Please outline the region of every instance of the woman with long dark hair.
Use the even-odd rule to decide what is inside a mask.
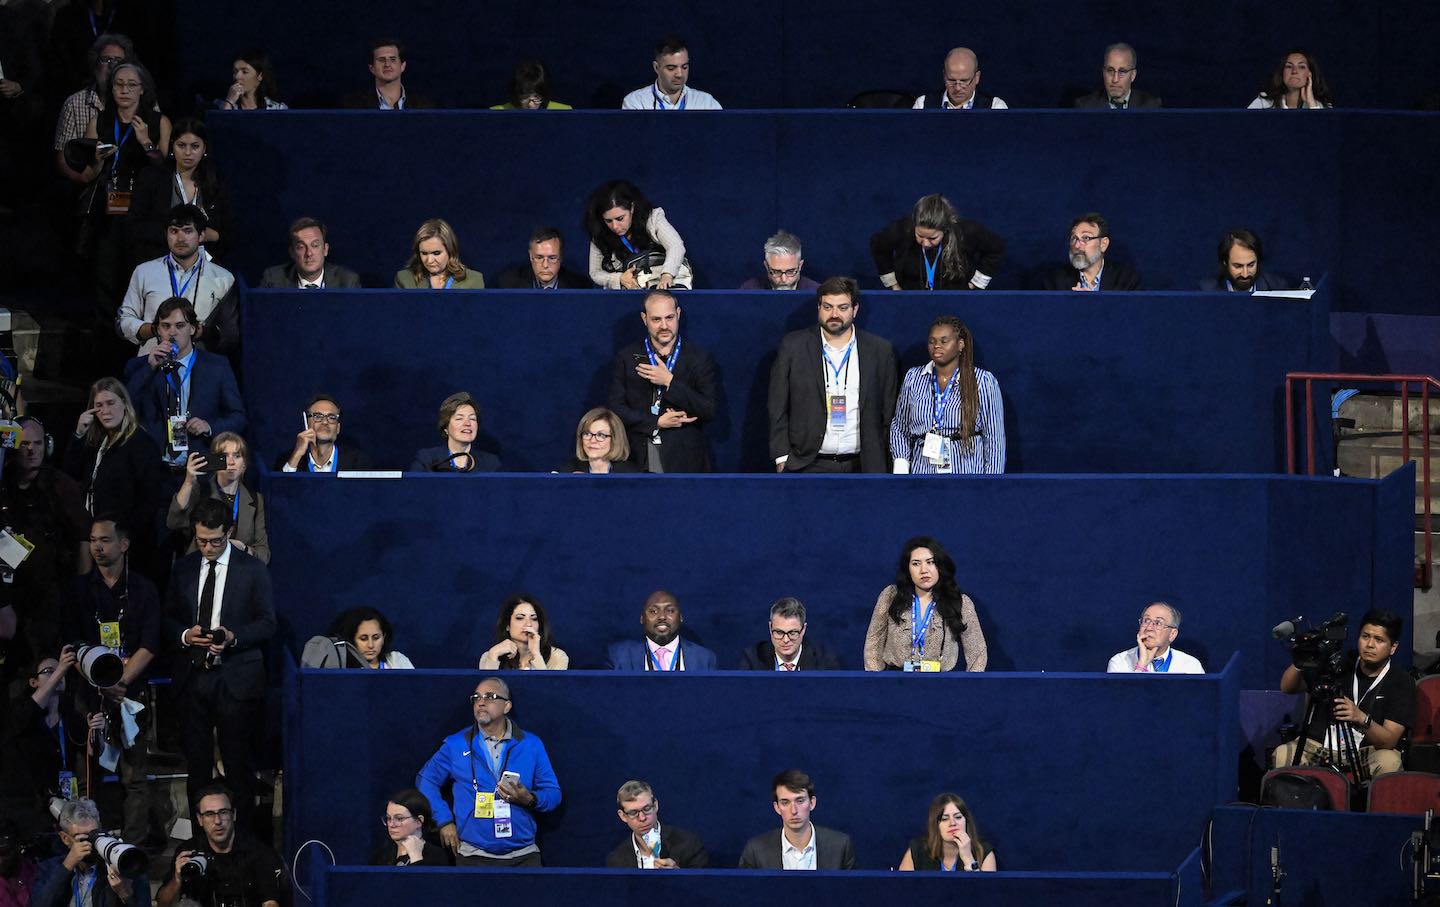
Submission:
[[[1005,466],[1005,440],[1003,404],[995,375],[974,365],[974,340],[969,328],[954,315],[941,315],[932,322],[928,336],[929,363],[909,369],[900,390],[890,430],[890,447],[895,473],[938,474],[1004,473]]]
[[[407,656],[393,648],[395,630],[384,614],[377,609],[369,606],[359,606],[347,610],[337,617],[330,634],[352,644],[361,655],[365,668],[378,670],[397,669],[413,669],[414,665]]]
[[[372,854],[370,866],[410,866],[421,865],[429,867],[454,865],[453,854],[434,840],[437,832],[433,817],[433,808],[425,794],[417,789],[411,788],[396,792],[387,802],[382,822],[388,837]]]
[[[566,670],[569,665],[568,654],[553,643],[548,619],[539,600],[529,594],[517,594],[508,598],[502,603],[495,626],[496,644],[480,656],[478,668],[482,670]]]
[[[864,645],[864,667],[866,671],[898,670],[920,672],[954,671],[984,671],[989,656],[973,602],[955,582],[956,564],[937,539],[919,535],[906,541],[897,564],[894,582],[879,593]]]
[[[217,257],[223,255],[225,238],[231,235],[230,205],[210,157],[211,148],[205,123],[197,119],[183,119],[173,125],[171,147],[165,165],[146,168],[138,175],[126,223],[131,265],[161,257],[167,253],[166,230],[169,212],[177,205],[193,204],[206,214],[208,222],[200,240],[210,254]]]
[[[873,259],[882,284],[892,290],[946,290],[985,289],[1000,266],[1004,250],[1003,240],[976,221],[959,217],[954,207],[942,194],[931,194],[916,201],[910,215],[896,220],[871,237],[870,244]]]
[[[584,227],[590,239],[589,256],[589,274],[596,287],[615,289],[630,289],[647,288],[668,289],[672,287],[688,288],[689,272],[684,241],[667,220],[663,209],[654,206],[637,187],[626,180],[608,182],[593,192],[587,203]],[[659,276],[651,280],[631,263],[642,255],[663,256]]]
[[[926,830],[923,836],[912,839],[898,867],[900,871],[934,871],[951,872],[974,871],[997,871],[995,853],[981,833],[969,807],[958,794],[947,792],[939,795],[932,801],[927,812]]]
[[[1306,109],[1329,108],[1334,106],[1334,100],[1317,60],[1305,50],[1295,49],[1287,53],[1270,76],[1266,86],[1249,105],[1247,109]]]
[[[216,102],[216,108],[236,110],[288,110],[288,105],[277,99],[278,89],[273,65],[267,53],[263,49],[251,48],[237,54],[232,64],[232,83],[225,98]]]

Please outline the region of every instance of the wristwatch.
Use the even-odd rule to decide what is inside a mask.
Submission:
[[[1372,716],[1368,713],[1361,727],[1361,730],[1367,731],[1371,728],[1372,724]]]

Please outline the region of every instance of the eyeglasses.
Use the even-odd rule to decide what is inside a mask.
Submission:
[[[657,810],[657,804],[653,801],[640,808],[626,810],[622,809],[621,811],[624,816],[630,819],[635,819],[644,816],[652,815]]]
[[[234,808],[227,808],[225,809],[206,811],[198,813],[199,818],[203,821],[214,821],[220,818],[230,818],[234,816],[235,812]]]
[[[804,629],[796,630],[785,630],[771,629],[770,634],[772,638],[778,641],[794,641],[799,639],[803,635]]]
[[[309,421],[323,423],[338,424],[341,420],[341,415],[337,413],[310,412],[306,414]]]
[[[965,79],[951,79],[947,78],[944,83],[948,86],[952,86],[964,88],[969,86],[979,74],[978,72]]]
[[[488,691],[483,693],[478,692],[471,694],[469,698],[472,703],[483,701],[491,702],[498,701],[510,701],[509,698],[497,693]]]
[[[390,816],[388,815],[381,818],[381,824],[385,827],[396,827],[413,818],[413,816]]]
[[[1069,239],[1070,245],[1079,245],[1084,246],[1102,237],[1101,236],[1090,234],[1082,234],[1080,235],[1071,235]]]
[[[103,64],[112,65],[125,61],[125,57],[121,56],[102,56],[98,58],[98,62]]]
[[[557,263],[561,260],[559,255],[548,255],[532,254],[530,257],[533,262],[540,263]]]
[[[772,278],[779,278],[792,279],[800,274],[800,268],[798,267],[781,270],[772,268],[767,265],[766,268],[767,274]]]
[[[132,91],[137,91],[141,89],[141,83],[137,82],[115,82],[112,87],[117,90]]]
[[[55,666],[50,666],[37,671],[34,676],[47,676],[54,673],[57,669]]]
[[[1103,72],[1106,76],[1111,78],[1120,77],[1122,78],[1129,75],[1136,70],[1132,68],[1124,68],[1104,67]]]
[[[221,547],[229,540],[225,535],[217,538],[203,538],[196,535],[195,540],[197,547]]]
[[[1162,629],[1172,627],[1162,620],[1150,618],[1140,618],[1137,624],[1142,628],[1149,628]]]
[[[584,431],[581,436],[583,440],[590,440],[609,441],[613,436],[607,432],[598,432]]]

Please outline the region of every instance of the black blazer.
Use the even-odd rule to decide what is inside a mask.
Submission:
[[[786,469],[803,469],[813,463],[824,439],[828,416],[821,347],[821,327],[817,325],[790,333],[783,339],[771,372],[768,405],[770,424],[770,458],[788,457]],[[887,340],[856,328],[857,346],[860,363],[861,422],[859,428],[863,472],[889,473],[888,435],[897,397],[897,375],[894,351]]]
[[[1109,95],[1103,90],[1098,90],[1076,98],[1073,107],[1083,109],[1110,109]],[[1158,108],[1162,107],[1161,98],[1140,90],[1132,88],[1131,94],[1127,109],[1146,108]]]
[[[340,443],[337,439],[338,455],[337,471],[356,470],[369,470],[373,468],[372,461],[368,454],[354,445],[346,443]],[[272,472],[281,472],[290,459],[289,451],[276,459]],[[296,471],[300,473],[310,474],[308,457],[303,457]]]
[[[660,858],[674,859],[680,869],[699,869],[708,867],[708,855],[699,836],[682,829],[661,823],[661,845]],[[632,840],[634,835],[629,835],[606,857],[606,866],[610,868],[638,868]]]
[[[610,468],[612,474],[620,473],[629,474],[637,474],[645,471],[631,462],[622,460],[620,461],[612,461]],[[560,472],[570,474],[591,474],[588,461],[573,458]]]
[[[816,868],[820,870],[849,870],[855,868],[855,858],[850,837],[842,832],[814,825],[816,837]],[[738,865],[743,869],[764,869],[779,870],[783,869],[781,830],[778,828],[752,838],[747,842]]]
[[[914,237],[914,221],[912,216],[906,216],[891,223],[870,238],[870,247],[877,274],[894,273],[900,288],[908,290],[926,290],[926,274],[922,252]],[[977,270],[991,277],[995,276],[1003,259],[1004,241],[977,221],[960,218],[956,228],[964,248],[967,267],[957,279],[947,279],[937,270],[934,288],[938,290],[965,290]]]
[[[696,422],[661,431],[660,460],[665,473],[707,473],[712,468],[703,426],[715,417],[718,393],[714,359],[704,348],[683,338],[671,385],[661,396],[661,410],[676,409],[698,418]],[[613,362],[608,404],[626,426],[632,462],[643,471],[646,467],[651,434],[659,419],[649,411],[654,386],[636,374],[634,355],[646,356],[643,341],[623,346]]]
[[[523,263],[506,270],[497,275],[496,286],[501,289],[534,289],[534,274],[529,264]],[[557,289],[595,289],[593,282],[562,266],[557,277]]]
[[[1255,290],[1262,291],[1290,290],[1295,288],[1295,283],[1288,278],[1261,270],[1255,281]],[[1211,276],[1200,281],[1199,290],[1206,292],[1232,292],[1226,290],[1221,279]]]
[[[844,670],[838,655],[822,643],[807,639],[803,643],[798,661],[797,670],[801,671],[820,670]],[[743,670],[775,671],[775,651],[773,643],[767,639],[750,646],[744,650],[739,668]]]
[[[421,861],[417,863],[413,862],[405,865],[410,866],[441,867],[455,866],[454,854],[447,848],[433,843],[427,839],[423,843]],[[398,852],[393,841],[387,840],[372,852],[369,865],[396,867],[395,859]]]
[[[133,191],[130,210],[125,218],[125,230],[131,267],[167,254],[166,229],[175,186],[173,165],[147,167],[138,174]],[[219,259],[227,250],[236,248],[231,206],[226,192],[217,180],[213,191],[209,196],[202,193],[201,202],[209,224],[220,236],[220,242],[205,244],[206,250]]]
[[[143,429],[139,428],[122,444],[107,449],[97,472],[94,467],[98,450],[83,439],[70,437],[65,453],[62,469],[79,484],[83,496],[87,491],[93,494],[93,512],[120,514],[128,521],[132,532],[145,540],[153,540],[160,523],[160,514],[166,503],[166,493],[169,483],[168,469],[162,464],[162,449]],[[90,483],[94,473],[93,489]]]
[[[266,688],[264,648],[276,631],[276,618],[273,606],[271,580],[267,567],[255,557],[231,547],[222,599],[216,604],[220,608],[221,624],[234,634],[236,643],[225,652],[219,668],[225,690],[236,700],[253,700],[264,696]],[[180,651],[173,660],[172,673],[177,688],[183,689],[193,671],[189,648],[180,644],[182,634],[197,623],[197,609],[203,559],[199,552],[192,552],[176,561],[168,588],[164,631],[166,641]]]
[[[1100,292],[1117,291],[1135,291],[1141,288],[1140,274],[1133,268],[1120,262],[1107,260],[1102,271],[1100,285]],[[1058,291],[1063,290],[1072,290],[1079,281],[1079,271],[1067,264],[1051,267],[1042,272],[1037,282],[1037,289]]]
[[[298,276],[294,263],[271,266],[264,271],[258,288],[298,289]],[[361,289],[361,283],[356,273],[346,267],[326,261],[322,271],[323,284],[326,289]]]
[[[406,471],[411,472],[460,472],[451,465],[450,452],[446,444],[435,447],[422,449],[417,452],[412,463]],[[478,449],[472,444],[471,454],[474,462],[474,468],[466,471],[476,473],[501,471],[501,462],[495,454]]]

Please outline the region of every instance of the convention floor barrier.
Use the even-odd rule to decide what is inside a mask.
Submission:
[[[1265,809],[1241,805],[1216,808],[1210,836],[1213,843],[1212,876],[1217,903],[1265,904],[1273,891],[1272,848],[1279,848],[1278,860],[1284,875],[1279,902],[1289,907],[1320,907],[1325,904],[1364,907],[1410,903],[1412,876],[1408,844],[1411,834],[1424,826],[1421,816],[1372,815],[1360,813]],[[1430,883],[1430,893],[1437,891],[1437,883]]]
[[[345,608],[368,603],[388,612],[396,647],[421,667],[471,667],[492,644],[495,615],[503,598],[524,590],[544,603],[555,640],[579,667],[602,665],[609,642],[638,636],[641,604],[655,588],[669,588],[682,604],[687,635],[716,652],[722,668],[738,666],[742,649],[764,637],[769,605],[780,596],[795,595],[807,605],[810,637],[837,650],[847,668],[860,668],[864,637],[878,594],[893,581],[902,544],[914,534],[934,534],[956,559],[958,584],[974,599],[988,646],[990,671],[1101,671],[1112,654],[1134,644],[1136,617],[1146,603],[1163,599],[1182,609],[1183,623],[1176,646],[1216,670],[1233,650],[1243,652],[1243,688],[1273,688],[1290,656],[1269,630],[1284,619],[1384,607],[1410,615],[1410,515],[1413,473],[1407,470],[1382,481],[1251,476],[1011,476],[945,483],[892,477],[758,476],[733,477],[419,476],[386,480],[273,475],[267,496],[281,638],[294,652]]]
[[[627,16],[614,7],[571,0],[548,4],[543,28],[523,4],[440,3],[428,8],[424,23],[378,0],[349,4],[342,18],[310,6],[259,0],[241,10],[193,2],[177,4],[176,25],[182,78],[220,98],[228,84],[230,47],[264,46],[277,64],[280,96],[295,105],[329,104],[367,89],[368,41],[389,34],[407,45],[406,90],[451,105],[492,105],[508,98],[512,64],[530,56],[545,60],[555,99],[573,105],[617,108],[624,94],[655,79],[650,66],[654,44],[668,31],[686,37],[692,61],[690,84],[713,93],[727,107],[839,107],[857,91],[888,88],[920,92],[941,90],[941,59],[957,41],[974,47],[983,66],[983,93],[1001,96],[1013,107],[1069,105],[1075,95],[1100,89],[1102,50],[1121,35],[1138,49],[1141,65],[1136,87],[1161,96],[1168,106],[1245,106],[1296,42],[1318,57],[1340,105],[1412,107],[1427,98],[1440,74],[1424,40],[1440,27],[1433,4],[1411,3],[1360,7],[1324,0],[1308,5],[1302,22],[1282,9],[1230,0],[1153,16],[1129,7],[1104,15],[1055,0],[1042,0],[1019,7],[999,0],[956,6],[932,0],[909,0],[880,8],[858,1],[787,0],[675,5],[652,17]],[[226,36],[225,51],[213,46],[216,34]]]
[[[904,874],[871,871],[798,873],[697,870],[678,872],[554,869],[496,871],[448,869],[438,871],[341,867],[327,871],[315,907],[384,907],[398,903],[459,904],[473,898],[482,889],[486,898],[537,905],[612,907],[642,903],[683,903],[693,905],[738,905],[788,907],[799,904],[959,903],[1000,907],[1112,907],[1121,904],[1155,907],[1194,907],[1201,903],[1199,884],[1188,885],[1186,868],[1170,873],[980,873],[958,876],[934,873]]]
[[[1310,301],[1191,294],[1126,293],[1099,300],[1073,293],[864,294],[857,324],[892,341],[902,370],[925,363],[928,325],[939,314],[959,314],[974,333],[977,365],[995,373],[1004,399],[1008,472],[1271,472],[1283,469],[1283,389],[1286,370],[1333,368],[1333,344],[1326,326],[1327,293],[1324,285]],[[616,352],[644,337],[637,294],[521,291],[418,294],[413,291],[293,291],[250,291],[245,301],[245,395],[249,417],[248,439],[267,464],[292,450],[309,395],[324,390],[345,409],[342,440],[365,449],[381,467],[406,468],[417,450],[438,444],[435,415],[445,396],[466,388],[481,402],[482,446],[495,450],[507,472],[561,469],[574,455],[575,425],[589,407],[606,403]],[[775,351],[785,333],[817,323],[814,296],[732,292],[693,292],[682,297],[682,341],[705,348],[717,363],[717,414],[705,429],[716,472],[771,472],[767,395]]]
[[[616,816],[616,790],[631,777],[649,781],[660,803],[661,820],[700,834],[714,867],[735,867],[747,838],[778,827],[769,780],[782,769],[799,768],[815,779],[814,821],[852,835],[858,869],[887,869],[898,865],[910,838],[923,833],[928,802],[939,792],[953,790],[965,798],[1004,869],[1031,872],[1171,872],[1197,845],[1213,806],[1233,798],[1236,783],[1238,655],[1219,674],[1157,677],[1061,674],[645,674],[606,672],[525,672],[508,676],[515,723],[544,742],[561,789],[562,805],[541,818],[541,847],[546,866],[599,867],[628,831]],[[292,677],[286,706],[297,714],[286,740],[286,826],[289,849],[314,837],[327,843],[341,864],[364,864],[385,836],[378,820],[388,796],[410,784],[443,738],[473,722],[468,696],[482,675],[475,671],[355,671],[304,669]],[[1138,804],[1118,805],[1143,780],[1147,802],[1164,804],[1163,815],[1137,822]]]
[[[684,239],[699,288],[730,288],[761,272],[763,241],[781,227],[802,237],[808,276],[852,274],[879,288],[868,239],[928,193],[945,192],[963,216],[979,220],[1006,241],[1005,262],[995,275],[994,289],[1027,288],[1034,270],[1065,262],[1067,227],[1080,212],[1099,211],[1109,221],[1110,258],[1134,264],[1148,288],[1190,291],[1216,272],[1215,246],[1222,229],[1244,225],[1262,237],[1267,268],[1292,278],[1335,274],[1337,307],[1367,311],[1428,312],[1429,251],[1440,244],[1440,222],[1427,214],[1440,205],[1440,188],[1429,165],[1440,145],[1440,115],[1364,111],[1317,112],[1295,117],[1252,111],[1156,111],[1137,116],[1097,116],[1087,111],[1012,111],[984,117],[947,117],[900,111],[783,111],[650,116],[610,110],[535,116],[482,112],[412,112],[399,119],[361,111],[211,115],[212,154],[233,198],[240,244],[225,264],[254,284],[265,266],[286,262],[288,223],[305,214],[329,223],[331,259],[359,270],[369,286],[391,286],[395,271],[408,265],[414,231],[426,218],[445,217],[456,228],[465,261],[493,282],[497,272],[525,261],[527,234],[542,223],[559,227],[566,234],[568,266],[584,273],[587,249],[581,223],[588,194],[608,179],[631,179],[660,207]],[[964,166],[937,166],[929,157],[943,149],[962,149]],[[395,311],[410,328],[414,306]]]

